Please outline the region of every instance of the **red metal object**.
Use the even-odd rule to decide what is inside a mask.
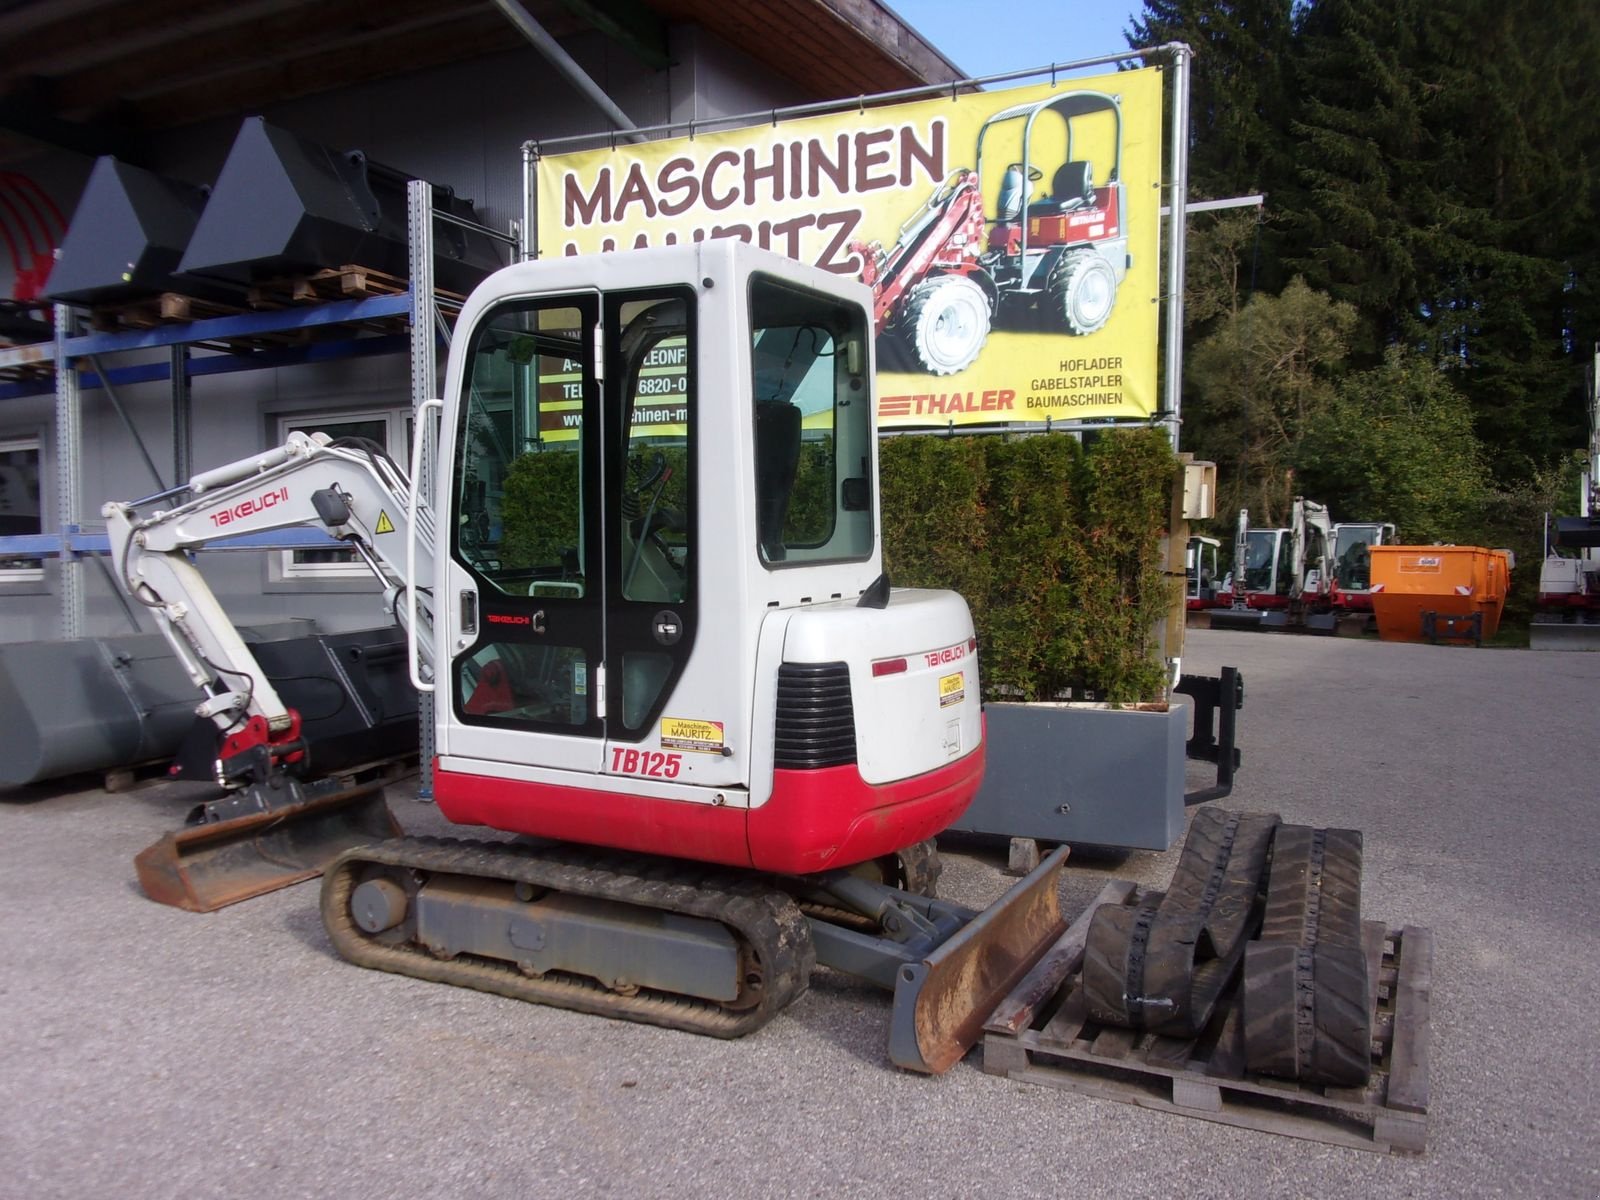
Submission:
[[[864,782],[854,764],[816,770],[779,770],[774,773],[773,795],[765,805],[749,811],[748,823],[751,865],[764,870],[803,874],[867,861],[931,837],[949,827],[969,806],[981,783],[985,764],[985,748],[982,744],[976,751],[936,771],[879,787]]]
[[[1331,595],[1331,607],[1336,610],[1369,613],[1373,612],[1373,603],[1370,591],[1356,591],[1340,589],[1335,583]]]
[[[1291,601],[1289,597],[1272,593],[1246,592],[1243,597],[1245,606],[1251,609],[1260,610],[1267,610],[1286,609],[1290,607]],[[1215,607],[1230,607],[1231,601],[1213,606]]]
[[[1537,594],[1537,605],[1542,608],[1600,609],[1600,593],[1541,593]]]
[[[15,172],[0,172],[0,202],[22,235],[26,250],[20,252],[8,226],[0,220],[15,270],[14,299],[25,302],[36,300],[43,292],[54,264],[53,244],[65,235],[65,223],[58,208],[47,194],[30,178]]]
[[[1101,188],[1095,194],[1096,202],[1065,214],[1028,217],[1028,238],[1030,245],[1079,245],[1108,240],[1120,236],[1119,192],[1114,188]]]
[[[776,770],[772,797],[758,809],[666,800],[593,788],[566,787],[435,769],[435,797],[440,813],[456,824],[481,825],[509,832],[784,873],[807,873],[853,864],[885,855],[944,830],[969,805],[983,777],[984,749],[934,771],[884,786],[865,784],[854,764],[817,770]]]
[[[862,282],[873,289],[875,333],[881,334],[894,316],[907,291],[935,270],[967,273],[978,269],[977,258],[985,244],[983,201],[976,172],[963,168],[931,197],[925,207],[939,214],[931,226],[898,243],[885,253],[879,246],[856,243],[851,247],[863,258]]]
[[[274,734],[264,716],[256,715],[249,718],[242,729],[225,737],[219,750],[218,757],[224,763],[261,746],[267,747],[274,762],[286,764],[301,762],[304,757],[304,748],[301,742],[301,718],[297,711],[289,709],[290,723],[288,729]]]

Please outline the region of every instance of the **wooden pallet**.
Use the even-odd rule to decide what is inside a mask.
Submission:
[[[0,382],[30,382],[46,380],[52,377],[54,373],[53,344],[46,347],[51,356],[36,360],[17,363],[4,367],[0,367]],[[11,349],[12,347],[0,345],[0,350]]]
[[[258,283],[248,290],[247,301],[254,309],[276,309],[292,306],[319,304],[334,300],[367,298],[403,294],[409,290],[409,282],[404,278],[356,263],[302,275]],[[458,304],[465,299],[459,294],[436,288],[435,297]]]
[[[1090,918],[1098,904],[1137,902],[1137,888],[1126,881],[1113,881],[987,1021],[983,1040],[985,1072],[1235,1126],[1372,1151],[1420,1153],[1425,1147],[1430,1090],[1429,1073],[1432,936],[1428,929],[1411,926],[1391,931],[1375,920],[1362,924],[1373,1013],[1373,1074],[1366,1088],[1327,1088],[1278,1080],[1245,1072],[1237,983],[1223,999],[1207,1028],[1195,1039],[1164,1038],[1101,1025],[1086,1016],[1080,971]]]
[[[248,310],[240,306],[174,293],[163,293],[156,296],[139,299],[120,304],[99,306],[93,309],[90,316],[90,324],[94,329],[105,332],[148,329],[163,325],[187,323],[222,316],[236,315]]]

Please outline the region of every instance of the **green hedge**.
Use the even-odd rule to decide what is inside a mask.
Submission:
[[[1086,447],[1066,435],[890,438],[881,448],[882,520],[886,566],[895,585],[954,589],[968,599],[977,626],[986,699],[1041,700],[1088,693],[1115,702],[1142,701],[1160,695],[1165,681],[1162,658],[1151,636],[1171,597],[1158,555],[1177,465],[1166,437],[1157,430],[1104,433]]]
[[[1158,556],[1177,464],[1163,432],[1144,430],[1101,434],[1086,447],[1067,435],[906,436],[889,439],[881,446],[882,524],[886,567],[895,585],[952,589],[966,597],[977,625],[985,696],[990,699],[1040,700],[1088,693],[1115,702],[1145,701],[1162,693],[1165,669],[1151,634],[1171,595]],[[523,454],[505,479],[503,556],[506,567],[556,563],[576,542],[577,454]],[[826,489],[812,494],[801,487],[791,503],[788,525],[795,535],[822,520],[829,506]],[[674,473],[662,502],[684,507],[682,449],[665,451]],[[801,478],[832,479],[819,460]],[[826,448],[808,445],[806,454],[826,456]],[[550,496],[573,496],[573,502],[550,504]]]

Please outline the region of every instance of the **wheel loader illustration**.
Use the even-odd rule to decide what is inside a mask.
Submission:
[[[1082,336],[1102,329],[1113,311],[1117,290],[1130,265],[1125,224],[1125,186],[1121,179],[1122,117],[1119,98],[1102,92],[1072,91],[1042,101],[1008,107],[987,118],[977,137],[975,169],[961,168],[942,181],[924,205],[902,227],[892,249],[876,242],[854,244],[864,263],[862,281],[873,289],[876,334],[899,341],[918,366],[935,375],[950,375],[970,367],[986,341],[997,312],[1010,308],[1042,308],[1047,328]],[[1009,162],[1001,176],[993,215],[985,212],[985,143],[992,159],[1004,143],[1008,149],[1020,145],[1020,161]],[[1032,188],[1046,177],[1036,151],[1047,141],[1041,121],[1063,125],[1065,151],[1051,171],[1048,193]],[[1099,178],[1091,159],[1079,156],[1090,144],[1104,146],[1106,124],[1111,126],[1109,170]]]

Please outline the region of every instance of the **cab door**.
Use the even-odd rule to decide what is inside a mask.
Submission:
[[[696,629],[694,505],[692,482],[692,292],[686,288],[606,295],[588,294],[507,302],[487,312],[473,331],[454,431],[446,597],[434,601],[446,620],[451,714],[447,754],[479,761],[481,774],[522,774],[543,768],[594,774],[606,768],[607,739],[618,747],[616,772],[670,779],[664,754],[627,754],[652,731],[688,661]]]
[[[606,728],[603,700],[606,598],[604,416],[597,356],[601,307],[598,293],[508,301],[487,312],[473,330],[456,411],[447,526],[436,535],[449,546],[445,597],[435,597],[435,613],[443,613],[450,661],[439,691],[447,691],[452,716],[445,749],[452,757],[480,760],[487,775],[504,773],[494,766],[597,772]]]
[[[665,754],[656,745],[634,751],[654,730],[688,664],[698,628],[696,486],[694,480],[696,408],[694,293],[683,287],[609,294],[604,304],[606,359],[604,391],[608,435],[606,472],[613,500],[606,525],[608,588],[606,612],[608,772],[677,780],[680,756]]]

